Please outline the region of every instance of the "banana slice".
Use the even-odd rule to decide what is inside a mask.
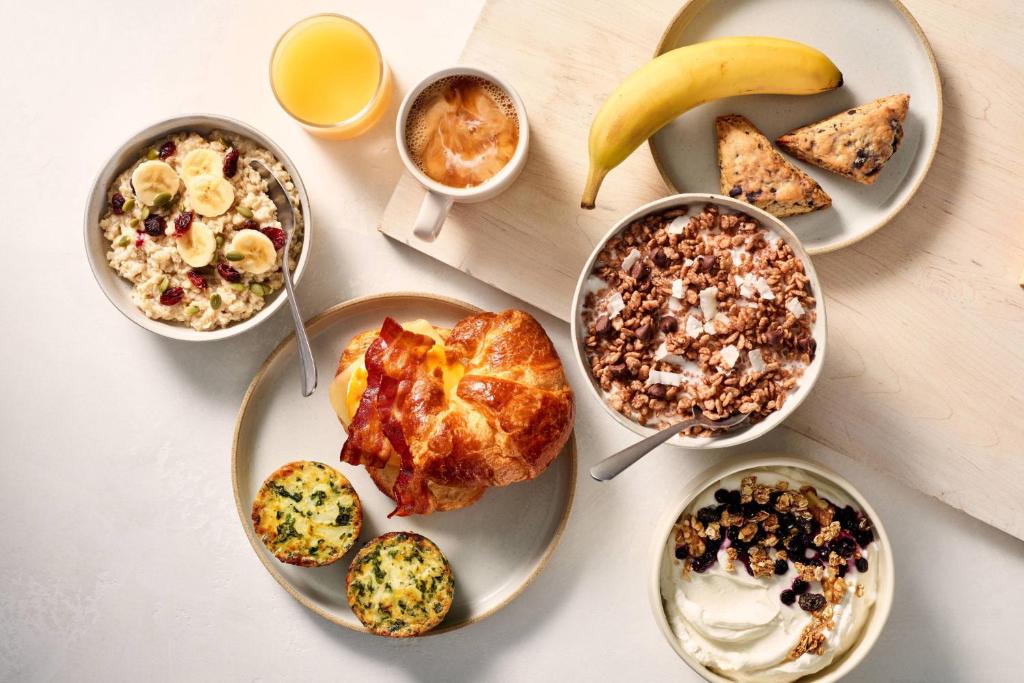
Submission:
[[[142,163],[133,171],[131,183],[137,197],[145,206],[165,205],[177,194],[180,184],[179,177],[171,166],[161,160],[150,160]]]
[[[276,265],[277,253],[272,241],[264,234],[256,230],[242,230],[235,235],[227,249],[226,255],[232,265],[252,274],[261,274],[270,270]]]
[[[223,177],[223,159],[222,155],[209,148],[199,148],[188,153],[182,161],[181,174],[186,185],[190,185],[192,181],[200,176],[207,175],[218,177]]]
[[[207,217],[213,217],[221,215],[231,207],[235,199],[233,187],[230,182],[219,176],[207,175],[201,175],[188,184],[188,195],[193,209],[200,215]]]
[[[176,245],[179,254],[188,265],[194,268],[202,267],[211,263],[217,246],[216,237],[212,229],[204,223],[198,220],[193,220],[190,229],[176,239]]]

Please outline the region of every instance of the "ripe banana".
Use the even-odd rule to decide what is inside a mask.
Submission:
[[[155,160],[150,160],[142,163],[132,172],[131,184],[139,201],[146,206],[163,205],[167,204],[178,192],[180,183],[178,176],[172,167],[163,161]]]
[[[198,269],[211,263],[216,249],[216,237],[212,229],[204,223],[198,220],[193,220],[189,229],[183,234],[179,235],[175,241],[178,253],[187,265]]]
[[[193,179],[188,186],[188,195],[192,208],[200,215],[207,217],[213,217],[221,215],[231,207],[235,199],[234,190],[230,182],[220,176],[208,175],[202,175]]]
[[[233,261],[233,265],[244,271],[254,274],[261,274],[270,270],[276,265],[277,253],[272,241],[260,231],[246,229],[236,233],[230,244],[226,253],[228,259]],[[243,257],[238,259],[237,255]]]
[[[656,58],[627,77],[609,97],[594,118],[589,135],[590,170],[580,206],[593,209],[598,190],[606,174],[659,129],[691,108],[716,99],[747,94],[783,94],[804,95],[822,92],[841,86],[843,79],[837,67],[820,51],[798,42],[772,37],[731,37],[707,41],[674,49]]]
[[[220,154],[209,148],[198,148],[188,153],[181,162],[181,175],[186,185],[188,185],[199,176],[208,175],[218,177],[223,176],[223,159]]]

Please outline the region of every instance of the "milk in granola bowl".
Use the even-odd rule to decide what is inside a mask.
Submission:
[[[822,672],[842,660],[863,636],[868,622],[875,618],[882,582],[891,583],[891,567],[871,515],[839,485],[802,467],[775,465],[742,469],[711,480],[682,510],[662,546],[659,571],[660,604],[668,627],[666,635],[692,660],[726,681],[786,683]]]
[[[158,139],[116,177],[107,193],[107,206],[98,225],[108,243],[106,258],[110,267],[132,285],[131,300],[148,318],[178,323],[199,331],[211,331],[248,319],[264,307],[268,297],[282,287],[285,237],[276,209],[267,192],[266,181],[248,164],[252,160],[261,160],[282,183],[297,213],[288,266],[294,269],[303,244],[304,208],[288,170],[274,154],[251,140],[231,132],[214,130],[207,134],[191,131],[176,132]]]

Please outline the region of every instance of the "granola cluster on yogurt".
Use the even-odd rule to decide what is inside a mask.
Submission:
[[[106,258],[112,268],[133,285],[131,300],[150,318],[179,322],[198,330],[213,330],[249,318],[264,307],[265,299],[283,285],[282,265],[286,238],[264,180],[248,162],[259,159],[281,181],[297,213],[288,264],[294,269],[302,245],[304,221],[298,193],[288,172],[272,153],[251,141],[231,133],[215,131],[207,136],[192,132],[178,133],[158,142],[116,178],[108,193],[108,209],[98,224],[110,245]]]
[[[746,214],[726,213],[710,204],[698,210],[676,209],[640,218],[607,243],[596,260],[584,306],[585,348],[590,369],[613,409],[642,424],[660,428],[689,417],[698,405],[710,419],[723,419],[742,412],[757,422],[780,408],[815,355],[816,343],[813,334],[816,300],[802,262],[785,240]],[[693,437],[708,431],[698,426],[686,432]]]

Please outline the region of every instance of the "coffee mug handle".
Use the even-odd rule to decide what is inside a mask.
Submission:
[[[453,201],[452,197],[428,190],[422,204],[414,225],[414,234],[422,240],[430,242],[434,241],[438,235],[452,205]]]

